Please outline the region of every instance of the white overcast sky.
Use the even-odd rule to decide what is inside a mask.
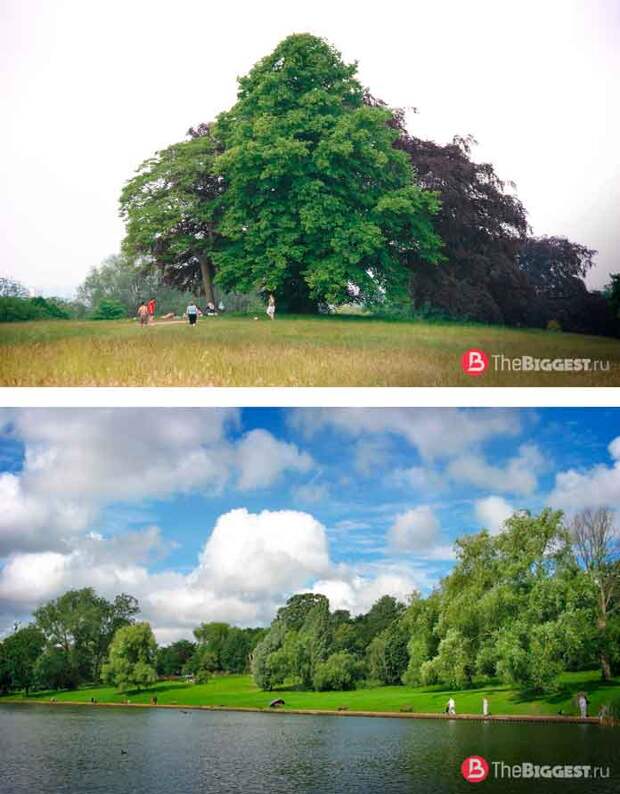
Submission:
[[[0,0],[1,123],[0,128],[0,273],[16,277],[43,293],[70,294],[91,267],[118,250],[124,232],[116,208],[121,187],[136,167],[154,151],[180,139],[191,125],[209,120],[236,100],[236,79],[288,34],[307,31],[325,37],[340,50],[347,61],[358,60],[360,80],[391,105],[418,107],[419,114],[409,116],[413,134],[446,142],[455,134],[472,133],[479,142],[475,159],[491,161],[502,178],[514,180],[535,234],[558,234],[599,250],[597,265],[587,281],[592,288],[604,285],[610,272],[620,271],[620,109],[620,0],[488,0],[434,0],[363,4],[356,0],[263,0],[259,2],[188,0]]]

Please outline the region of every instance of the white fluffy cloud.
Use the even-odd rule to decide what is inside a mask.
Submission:
[[[174,571],[149,573],[148,560],[162,548],[163,543],[158,529],[154,528],[109,539],[91,533],[78,541],[74,549],[66,553],[54,552],[17,553],[10,556],[0,572],[0,603],[5,614],[22,614],[33,609],[40,602],[58,595],[68,589],[92,586],[103,595],[110,596],[123,591],[132,593],[140,600],[144,616],[169,636],[184,630],[186,636],[199,621],[219,619],[243,623],[263,622],[271,618],[276,608],[290,592],[310,587],[315,578],[329,574],[330,564],[325,528],[309,514],[295,511],[264,511],[254,514],[244,509],[237,509],[220,516],[207,539],[194,569],[185,575]]]
[[[152,623],[159,641],[166,642],[191,635],[192,628],[202,621],[223,620],[244,625],[270,622],[277,609],[291,593],[309,590],[329,596],[333,608],[346,608],[356,613],[366,610],[382,595],[387,593],[403,600],[415,590],[428,585],[427,574],[386,562],[362,569],[355,566],[336,565],[330,560],[325,527],[310,514],[290,510],[253,513],[238,508],[220,516],[205,543],[194,570],[185,574],[169,570],[149,573],[148,560],[160,551],[163,543],[157,527],[107,540],[92,533],[81,539],[72,551],[19,553],[10,556],[0,573],[0,611],[6,626],[13,615],[25,615],[43,601],[55,597],[68,589],[89,586],[108,597],[124,591],[136,596],[140,601],[143,617]]]
[[[382,596],[388,594],[404,602],[415,592],[419,590],[419,580],[407,570],[395,567],[370,576],[360,575],[354,571],[340,570],[339,575],[317,581],[312,588],[313,592],[322,594],[328,597],[332,609],[347,609],[354,615],[368,611],[373,604]]]
[[[296,445],[279,441],[267,431],[260,429],[256,429],[247,433],[237,445],[236,458],[239,471],[238,487],[242,490],[248,490],[267,486],[275,482],[284,471],[290,471],[307,472],[312,468],[313,462],[310,455],[299,450]]]
[[[326,429],[333,429],[353,437],[386,434],[394,434],[404,438],[417,449],[422,458],[429,460],[454,456],[490,438],[502,435],[513,436],[520,431],[519,415],[509,410],[467,410],[463,409],[361,408],[331,409],[299,409],[292,413],[290,420],[293,427],[310,437]]]
[[[389,545],[394,549],[401,551],[412,551],[423,552],[428,551],[437,544],[439,538],[440,524],[432,509],[428,506],[423,505],[397,515],[388,533]]]
[[[107,504],[151,498],[161,499],[174,494],[200,490],[219,493],[227,482],[236,481],[239,490],[259,489],[273,484],[284,471],[307,472],[313,465],[312,457],[294,445],[279,441],[265,430],[252,430],[235,442],[230,439],[227,430],[238,425],[238,411],[234,409],[161,409],[43,410],[39,409],[5,413],[1,416],[5,431],[24,444],[24,463],[21,472],[0,474],[0,498],[3,508],[0,518],[0,558],[16,551],[65,551],[71,548],[75,537],[86,530],[100,509]]]
[[[252,596],[276,592],[281,593],[302,585],[312,577],[324,573],[329,567],[329,558],[325,528],[308,513],[289,510],[279,511],[263,511],[258,514],[249,513],[246,509],[238,509],[229,512],[219,518],[201,554],[199,568],[193,575],[195,581],[202,580],[216,585],[219,592],[248,594]]]
[[[582,471],[571,469],[557,474],[553,490],[549,498],[549,502],[552,506],[570,512],[589,507],[610,507],[614,508],[620,505],[620,436],[612,440],[608,447],[609,454],[613,461],[611,465],[600,464]]]
[[[503,528],[505,521],[515,512],[513,507],[502,497],[493,495],[476,501],[474,506],[476,517],[481,524],[483,528],[488,529],[491,534],[498,534]]]
[[[465,455],[452,460],[448,466],[447,472],[455,481],[472,485],[477,488],[491,489],[496,491],[526,495],[533,493],[537,486],[537,473],[542,470],[544,462],[543,456],[534,444],[525,444],[520,446],[516,457],[512,458],[503,466],[494,466],[478,455]]]

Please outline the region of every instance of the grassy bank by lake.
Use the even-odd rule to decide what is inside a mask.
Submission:
[[[122,694],[110,687],[89,687],[73,691],[41,692],[29,696],[13,695],[0,698],[0,703],[11,700],[48,701],[53,697],[59,702],[89,702],[93,697],[100,703],[123,703],[128,698],[133,703],[149,703],[155,694],[160,705],[213,706],[243,708],[266,708],[273,698],[282,698],[285,702],[284,710],[311,709],[336,711],[344,707],[352,711],[379,712],[398,712],[406,708],[421,713],[443,713],[448,696],[452,695],[456,702],[457,714],[480,714],[482,710],[482,697],[489,698],[491,712],[496,715],[557,715],[560,711],[565,715],[576,715],[578,711],[574,702],[575,692],[586,691],[590,704],[590,714],[596,715],[600,706],[620,697],[620,679],[604,684],[596,671],[563,674],[560,679],[560,688],[557,693],[540,697],[529,697],[504,685],[494,684],[457,692],[443,687],[412,688],[399,686],[385,686],[341,692],[317,692],[280,688],[271,693],[258,690],[250,675],[225,675],[213,677],[207,684],[199,685],[178,681],[162,681],[147,690]]]
[[[278,317],[274,323],[264,318],[225,316],[201,319],[195,330],[182,323],[160,323],[141,329],[134,321],[43,321],[0,325],[0,386],[415,386],[610,386],[620,384],[620,341],[607,338],[477,325],[387,322],[363,317]],[[469,377],[460,370],[460,356],[471,346],[510,358],[525,355],[541,358],[587,358],[612,362],[610,372],[494,372],[491,367],[480,377]]]

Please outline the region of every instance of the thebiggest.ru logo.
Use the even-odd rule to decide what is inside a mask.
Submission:
[[[489,357],[483,350],[473,348],[466,351],[461,357],[461,367],[466,374],[473,376],[479,376],[487,369],[489,362]]]
[[[486,779],[489,773],[489,765],[483,757],[479,756],[470,756],[463,761],[461,765],[461,773],[466,781],[472,783],[482,782]]]

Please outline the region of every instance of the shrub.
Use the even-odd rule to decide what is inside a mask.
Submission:
[[[317,664],[313,679],[314,688],[319,691],[338,690],[346,690],[354,688],[358,672],[355,658],[349,653],[345,651],[341,651],[333,654],[325,661]]]
[[[556,319],[552,319],[547,322],[546,329],[547,331],[556,332],[562,332],[562,327],[559,321],[555,320]]]
[[[62,307],[53,299],[47,299],[40,297],[32,298],[10,297],[0,297],[0,322],[14,322],[47,319],[68,319],[70,315],[68,311]]]
[[[126,310],[122,303],[114,299],[104,299],[97,305],[91,319],[100,320],[111,320],[123,318],[127,316]]]

